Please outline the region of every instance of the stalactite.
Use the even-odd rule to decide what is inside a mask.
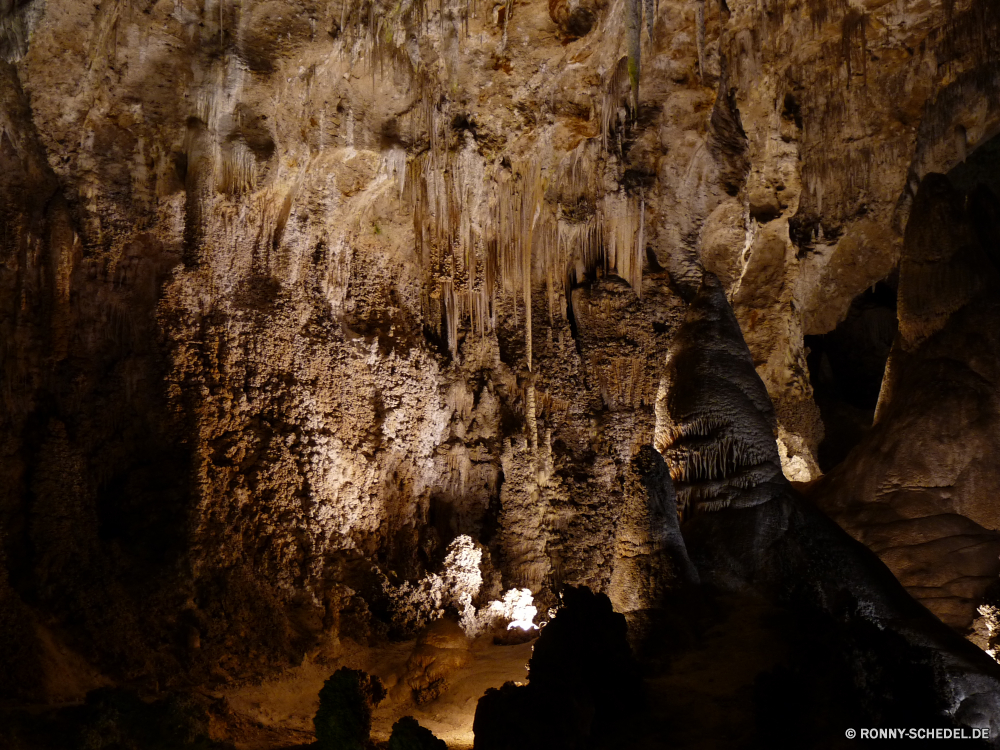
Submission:
[[[642,0],[625,0],[625,19],[626,37],[628,52],[628,71],[631,89],[633,111],[638,112],[639,88],[641,57]]]
[[[563,247],[574,248],[575,252],[567,253],[572,260],[579,260],[583,267],[584,271],[590,278],[594,278],[605,269],[604,244],[604,224],[602,220],[602,213],[599,212],[584,223],[571,224],[561,223],[559,227],[560,236]]]
[[[593,145],[591,140],[585,138],[561,160],[559,167],[559,182],[564,202],[569,201],[577,202],[588,199],[593,195],[597,188],[595,181],[594,157],[587,151]],[[622,73],[622,81],[614,107],[617,108],[617,104],[624,95],[624,87],[628,83]],[[602,108],[604,112],[611,111],[607,101],[613,94],[606,85],[605,90],[606,105]],[[602,129],[602,138],[606,138],[607,128]]]
[[[398,189],[398,198],[402,202],[406,194],[408,169],[407,156],[405,149],[398,147],[393,147],[386,151],[382,157],[382,171],[388,178],[395,181]]]
[[[551,167],[539,161],[510,165],[487,165],[470,139],[465,148],[447,147],[445,116],[427,100],[420,106],[430,146],[426,152],[407,161],[404,155],[390,151],[383,156],[383,172],[394,177],[412,212],[414,239],[424,281],[425,320],[441,326],[441,335],[454,355],[458,354],[458,330],[465,325],[476,335],[484,335],[495,326],[495,299],[507,296],[515,323],[524,336],[524,367],[529,374],[536,370],[533,296],[538,286],[546,296],[549,323],[554,326],[566,308],[566,281],[577,262],[591,278],[614,270],[640,294],[645,233],[645,198],[613,193],[594,205],[592,197],[597,188],[590,147],[600,159],[600,145],[583,143]],[[623,58],[609,88],[618,103],[628,95],[627,59]],[[570,212],[554,201],[554,196],[570,200]]]
[[[863,13],[851,9],[844,17],[842,21],[842,53],[846,62],[847,85],[850,89],[852,77],[854,72],[853,61],[855,46],[860,46],[861,72],[864,83],[867,79],[867,16]]]
[[[640,201],[640,206],[635,206],[635,199],[623,193],[606,195],[603,200],[601,209],[605,231],[604,237],[607,270],[615,269],[618,276],[629,283],[637,294],[641,295],[642,251],[640,244],[643,240],[643,228],[644,202]]]
[[[506,49],[508,41],[508,28],[511,16],[513,12],[514,4],[514,0],[505,0],[503,10],[504,16],[502,26],[502,36],[499,51],[501,56]]]
[[[538,429],[536,413],[536,396],[534,383],[532,382],[527,386],[526,393],[526,418],[531,448],[532,459],[537,461],[539,444],[538,437]]]
[[[12,14],[0,14],[0,58],[11,63],[17,62],[27,51],[29,33],[24,11],[15,10]]]
[[[696,34],[699,76],[703,84],[706,82],[706,64],[705,60],[706,56],[705,52],[706,40],[705,5],[705,0],[698,0],[696,8]]]
[[[215,171],[217,176],[216,188],[221,192],[229,194],[243,193],[253,189],[256,183],[256,161],[253,154],[246,144],[235,140],[219,153],[217,166]]]
[[[117,0],[109,4],[99,6],[97,31],[90,52],[90,69],[94,68],[95,64],[110,59],[116,59],[117,51],[119,26],[123,18],[127,18],[132,9],[132,4],[126,0]]]
[[[472,293],[470,297],[471,301],[470,306],[470,326],[477,336],[485,336],[488,330],[491,330],[495,325],[492,310],[492,297],[484,287]]]
[[[458,343],[458,321],[461,316],[459,299],[456,294],[454,284],[450,281],[443,281],[442,286],[442,295],[446,341],[453,357],[457,355]]]
[[[645,204],[644,195],[640,192],[639,228],[635,256],[634,280],[632,285],[638,296],[642,296],[641,280],[643,259],[646,245],[645,238]]]
[[[632,100],[626,94],[631,91],[630,70],[630,59],[626,56],[621,58],[611,71],[604,85],[604,94],[602,104],[602,140],[604,151],[608,150],[612,119],[618,119],[618,113],[624,101],[628,102],[628,107],[632,107]]]
[[[494,326],[493,302],[497,291],[497,277],[511,281],[522,279],[523,273],[508,266],[517,260],[509,250],[509,242],[521,237],[519,227],[501,227],[501,217],[509,215],[509,203],[520,196],[518,190],[493,188],[494,200],[490,200],[485,164],[472,143],[456,152],[447,148],[444,117],[427,101],[420,107],[428,135],[431,149],[412,160],[405,170],[387,164],[386,169],[402,175],[407,186],[403,193],[413,215],[414,239],[422,265],[421,271],[428,298],[452,299],[444,307],[445,327],[451,347],[457,347],[457,327],[467,323],[471,330],[484,334]],[[436,320],[432,310],[427,310],[428,320]]]
[[[613,357],[597,368],[597,376],[605,406],[612,410],[631,409],[637,408],[646,395],[648,385],[645,364],[641,359],[634,357]]]

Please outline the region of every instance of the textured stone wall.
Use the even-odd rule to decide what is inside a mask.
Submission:
[[[775,407],[781,464],[790,479],[814,479],[822,425],[809,382],[802,336],[834,329],[855,296],[895,268],[916,185],[926,172],[949,169],[997,128],[997,12],[989,2],[665,2],[639,10],[635,2],[374,3],[33,1],[0,4],[0,391],[0,520],[6,572],[0,586],[17,638],[47,626],[109,670],[136,678],[222,680],[289,662],[320,637],[391,617],[378,579],[414,580],[439,563],[454,536],[468,533],[489,551],[484,597],[525,585],[546,605],[561,582],[608,590],[620,610],[639,611],[634,550],[649,550],[647,494],[632,465],[642,446],[652,443],[667,347],[705,267],[719,275]]]
[[[880,396],[875,426],[851,455],[816,488],[816,501],[851,533],[877,551],[913,595],[946,622],[960,629],[968,628],[985,596],[993,597],[1000,572],[997,493],[1000,485],[996,460],[998,409],[996,395],[998,344],[995,340],[996,300],[1000,271],[990,256],[998,241],[994,222],[1000,203],[987,189],[968,196],[942,175],[932,175],[922,182],[907,231],[900,271],[899,332],[894,343]]]

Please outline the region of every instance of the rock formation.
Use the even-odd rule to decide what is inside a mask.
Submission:
[[[1000,244],[995,225],[998,205],[989,187],[982,186],[970,195],[954,187],[946,176],[931,174],[923,180],[914,202],[914,215],[908,224],[899,277],[899,332],[893,344],[879,400],[875,426],[845,462],[816,488],[816,501],[856,537],[878,553],[910,592],[949,625],[968,629],[986,593],[1000,574],[1000,536],[995,498],[1000,487],[1000,474],[992,456],[998,443],[995,387],[1000,343],[994,340],[1000,272],[993,259]]]
[[[851,539],[841,528],[796,494],[780,471],[772,432],[772,415],[765,390],[718,281],[709,274],[691,305],[688,322],[677,332],[669,368],[675,380],[667,385],[672,396],[662,410],[665,455],[675,476],[691,488],[693,517],[684,529],[688,549],[702,579],[726,590],[758,592],[771,599],[839,618],[845,630],[868,634],[858,639],[877,654],[892,653],[894,638],[908,655],[900,660],[927,664],[924,695],[938,694],[931,706],[960,724],[989,729],[994,739],[1000,729],[1000,670],[981,650],[974,648],[913,600],[870,550]],[[893,668],[885,669],[882,688],[892,695]],[[913,689],[913,676],[899,682],[899,689]]]
[[[629,649],[627,619],[614,611],[607,596],[593,593],[589,589],[568,587],[563,593],[563,605],[536,642],[530,663],[527,686],[507,682],[502,688],[489,690],[480,700],[476,710],[475,729],[477,750],[513,750],[520,747],[540,750],[546,747],[586,748],[597,738],[612,738],[642,707],[644,697],[639,666]]]
[[[0,683],[2,697],[35,703],[77,701],[100,684],[129,684],[149,691],[215,689],[276,674],[344,640],[376,645],[416,629],[406,613],[475,612],[527,589],[544,620],[564,586],[590,586],[626,617],[635,644],[652,632],[668,591],[762,576],[780,589],[787,560],[813,559],[787,535],[773,537],[784,551],[764,560],[746,556],[785,524],[803,524],[823,552],[842,549],[836,530],[791,496],[786,480],[813,482],[814,501],[881,556],[909,590],[954,628],[967,628],[1000,570],[995,503],[995,309],[997,210],[986,188],[1000,124],[1000,6],[990,0],[661,0],[499,0],[492,4],[437,0],[157,0],[153,2],[0,0],[0,664],[17,678]],[[838,424],[815,395],[806,337],[830,335],[877,285],[898,292],[898,326],[874,426],[862,408]],[[444,570],[460,536],[480,552],[478,588],[464,599],[409,601]],[[838,458],[864,441],[830,476],[820,480],[824,432],[842,434]],[[714,514],[759,519],[762,537],[715,527]],[[875,608],[894,621],[910,606],[895,593]],[[863,563],[858,591],[892,588]],[[958,194],[930,173],[948,173]]]

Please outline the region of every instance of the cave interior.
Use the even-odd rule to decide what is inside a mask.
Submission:
[[[1000,5],[993,0],[501,0],[491,3],[453,0],[0,0],[0,746],[14,750],[535,750],[842,748],[877,739],[962,739],[964,747],[1000,747],[1000,252]]]

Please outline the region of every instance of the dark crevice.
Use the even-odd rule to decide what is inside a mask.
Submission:
[[[827,472],[841,462],[871,427],[891,346],[898,329],[896,307],[896,280],[891,278],[875,285],[858,296],[852,303],[846,318],[834,331],[824,335],[806,336],[807,358],[816,401],[820,409],[826,435],[819,447],[819,463],[822,471]]]

